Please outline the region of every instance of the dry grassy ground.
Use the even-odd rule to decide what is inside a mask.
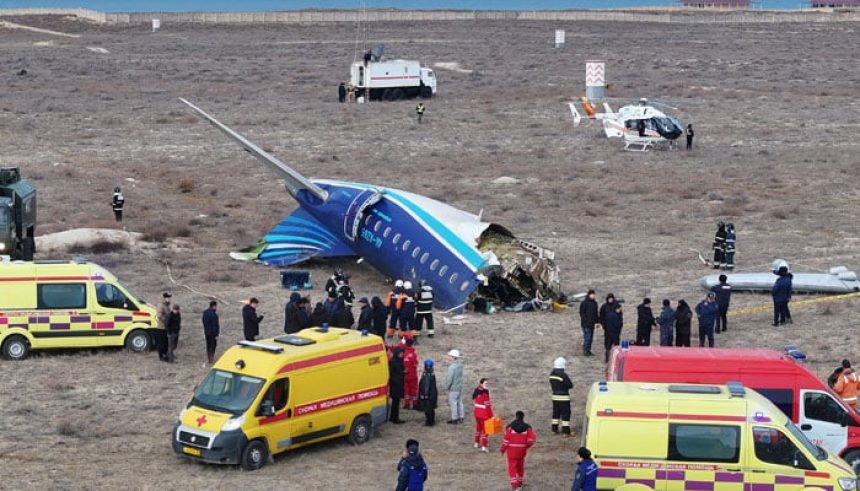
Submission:
[[[567,291],[612,291],[628,299],[626,333],[635,325],[634,304],[643,297],[699,300],[698,277],[705,273],[687,248],[708,248],[718,218],[738,225],[740,270],[761,270],[776,256],[819,269],[841,264],[859,268],[858,113],[857,24],[682,25],[614,23],[492,23],[372,24],[369,37],[386,44],[386,55],[430,62],[457,62],[473,74],[439,70],[439,97],[429,102],[424,126],[414,124],[412,102],[343,106],[336,102],[336,85],[352,60],[354,25],[168,26],[157,35],[140,28],[102,28],[54,19],[16,19],[23,23],[83,34],[78,40],[5,30],[0,37],[0,162],[21,165],[40,188],[40,232],[111,224],[109,201],[113,185],[123,185],[127,200],[127,227],[156,238],[184,237],[188,246],[156,252],[171,264],[177,280],[230,301],[222,313],[222,349],[240,337],[238,299],[260,296],[265,335],[279,333],[286,293],[279,289],[277,270],[229,261],[225,252],[253,242],[295,207],[272,174],[191,114],[175,98],[186,96],[308,175],[383,184],[439,198],[508,226],[521,236],[556,250]],[[152,301],[166,288],[185,309],[183,339],[175,366],[119,351],[49,354],[18,363],[0,363],[0,488],[267,489],[392,489],[395,463],[406,437],[418,437],[431,469],[428,490],[507,490],[504,460],[499,455],[474,453],[470,427],[421,427],[419,413],[406,413],[409,425],[384,427],[369,444],[356,448],[340,440],[282,456],[259,472],[193,464],[175,457],[170,446],[171,425],[205,370],[199,314],[207,299],[171,285],[161,264],[139,253],[118,252],[91,257],[116,272],[130,288]],[[581,336],[573,313],[481,316],[478,323],[449,329],[420,345],[419,354],[437,359],[452,346],[463,350],[469,388],[483,375],[492,378],[494,403],[506,420],[523,408],[540,439],[527,461],[527,486],[533,490],[560,490],[569,487],[578,440],[552,436],[547,376],[555,356],[567,355],[576,399],[574,426],[579,429],[587,386],[602,376],[602,358],[579,357]],[[663,98],[680,107],[679,117],[697,128],[696,150],[633,154],[600,137],[596,126],[573,128],[565,102],[582,93],[585,59],[606,59],[611,96]],[[822,376],[842,357],[855,358],[860,304],[856,300],[796,310],[790,330],[773,330],[767,313],[732,319],[729,334],[718,336],[718,346],[802,347],[810,356],[810,366]],[[381,277],[364,266],[340,263],[352,272],[358,295],[382,294],[388,288]],[[538,179],[534,184],[494,186],[488,182],[501,175]],[[736,295],[736,307],[768,303],[767,296]],[[559,51],[551,47],[555,28],[565,28],[569,45]],[[332,265],[316,264],[310,266],[319,288]]]

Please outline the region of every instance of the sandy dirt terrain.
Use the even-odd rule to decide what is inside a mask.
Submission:
[[[643,297],[700,300],[697,279],[706,272],[688,248],[709,248],[717,219],[737,224],[739,270],[762,271],[777,256],[814,270],[839,265],[860,268],[860,127],[856,118],[860,88],[856,24],[677,25],[618,23],[453,22],[420,24],[380,23],[367,26],[372,43],[385,43],[386,55],[438,66],[439,96],[429,101],[424,125],[414,122],[414,102],[338,105],[335,90],[353,58],[354,25],[167,26],[154,35],[144,27],[102,27],[60,19],[12,18],[12,22],[79,35],[75,39],[22,30],[0,30],[0,164],[19,164],[40,190],[39,233],[114,226],[109,202],[113,186],[122,185],[126,198],[126,227],[147,242],[168,242],[170,246],[88,254],[115,273],[134,291],[153,302],[168,288],[186,313],[177,364],[165,365],[154,356],[111,350],[41,354],[19,363],[0,362],[0,489],[393,489],[397,459],[406,438],[418,438],[430,467],[429,490],[509,490],[497,436],[488,456],[471,448],[471,426],[422,427],[420,413],[406,412],[407,425],[382,427],[369,443],[358,448],[339,440],[278,457],[258,472],[193,464],[172,454],[171,426],[206,369],[200,314],[208,299],[171,283],[163,263],[169,262],[175,281],[223,299],[221,351],[240,338],[239,300],[259,296],[265,335],[281,333],[285,297],[275,269],[230,261],[227,252],[253,243],[295,207],[276,177],[180,104],[176,97],[188,98],[306,174],[384,185],[425,194],[505,225],[522,237],[556,250],[567,292],[596,288],[601,299],[609,291],[626,298],[624,337],[633,337],[635,306]],[[418,354],[438,360],[453,346],[464,352],[467,393],[483,375],[492,379],[492,399],[505,421],[522,408],[539,435],[527,462],[527,490],[568,489],[579,439],[551,435],[548,375],[554,357],[566,355],[575,385],[574,425],[579,435],[586,388],[602,376],[602,356],[582,358],[576,305],[569,313],[511,314],[477,317],[421,342]],[[618,142],[603,139],[596,125],[573,128],[566,102],[583,93],[585,60],[605,59],[610,96],[631,100],[647,95],[681,108],[677,115],[697,128],[694,151],[625,153]],[[782,348],[793,343],[808,353],[810,367],[823,376],[843,357],[856,358],[860,300],[796,308],[790,329],[771,329],[769,313],[734,317],[717,346]],[[336,262],[352,273],[358,296],[382,295],[388,288],[384,278],[364,265]],[[314,302],[334,263],[313,263]],[[769,296],[736,294],[734,307],[768,304]],[[567,46],[553,49],[556,28],[567,30]],[[491,185],[501,175],[518,178],[522,184]],[[72,252],[57,252],[41,258],[71,257]],[[596,352],[601,355],[602,333],[596,333]],[[444,423],[448,410],[441,406],[436,415]]]

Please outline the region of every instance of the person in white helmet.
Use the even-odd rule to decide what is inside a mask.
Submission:
[[[558,434],[560,426],[561,433],[568,436],[571,435],[570,421],[571,417],[571,402],[569,391],[573,387],[573,383],[565,372],[566,364],[566,360],[562,357],[557,357],[553,363],[553,369],[550,374],[549,379],[552,391],[552,432]]]
[[[446,356],[446,360],[449,365],[446,373],[445,386],[448,393],[448,401],[451,412],[451,419],[446,423],[451,424],[462,424],[464,420],[464,408],[462,400],[463,367],[460,361],[461,355],[460,351],[456,349],[451,349]]]
[[[403,293],[400,298],[400,302],[398,306],[399,324],[399,336],[402,338],[410,334],[414,335],[417,334],[414,330],[415,326],[415,301],[416,295],[411,281],[406,280],[403,284]]]
[[[386,305],[388,309],[389,316],[388,327],[386,334],[388,338],[394,336],[396,330],[399,313],[398,311],[400,298],[403,294],[403,281],[398,279],[395,283],[393,289],[388,294],[386,300]]]

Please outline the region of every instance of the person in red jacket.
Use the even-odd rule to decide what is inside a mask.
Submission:
[[[524,413],[521,411],[517,411],[515,420],[507,425],[500,451],[503,454],[507,454],[508,473],[513,491],[518,491],[522,490],[524,478],[524,463],[528,450],[536,441],[536,435],[531,426],[524,422]]]
[[[414,339],[411,334],[406,334],[403,360],[405,368],[404,389],[404,409],[418,409],[418,371],[419,359],[416,351],[414,347]]]
[[[488,379],[481,377],[478,387],[473,391],[474,415],[476,421],[476,425],[474,439],[474,447],[479,448],[484,452],[488,452],[487,446],[488,438],[485,429],[485,422],[494,416],[488,388]]]

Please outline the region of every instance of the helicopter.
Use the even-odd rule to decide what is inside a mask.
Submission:
[[[604,112],[597,112],[595,105],[585,97],[581,97],[580,102],[587,119],[601,120],[606,138],[622,138],[625,142],[625,150],[633,146],[639,146],[643,150],[662,142],[673,142],[684,133],[683,124],[677,119],[667,115],[655,107],[656,104],[674,110],[678,109],[659,102],[651,102],[646,98],[640,98],[637,104],[629,104],[621,107],[614,112],[607,102],[603,103]],[[579,125],[584,119],[573,101],[569,105],[575,125]]]

